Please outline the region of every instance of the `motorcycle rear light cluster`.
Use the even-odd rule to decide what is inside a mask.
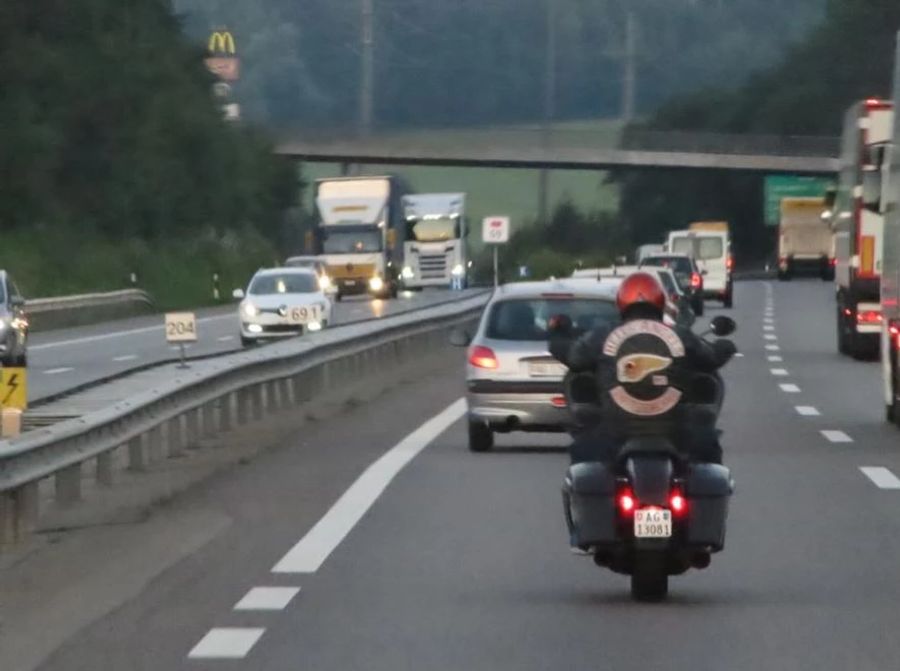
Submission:
[[[636,502],[632,493],[631,490],[623,490],[618,494],[617,501],[619,510],[624,514],[631,514],[636,506]]]
[[[686,510],[687,502],[685,498],[682,494],[678,493],[673,493],[670,498],[670,507],[673,512],[677,514],[682,513]]]
[[[880,324],[882,320],[881,312],[869,310],[870,311],[861,311],[857,313],[856,319],[858,324]]]

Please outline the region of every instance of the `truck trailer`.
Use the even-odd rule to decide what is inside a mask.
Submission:
[[[804,272],[817,275],[826,281],[834,279],[834,246],[831,228],[828,218],[822,217],[827,209],[825,199],[813,197],[790,197],[781,199],[778,246],[778,280],[786,280]]]

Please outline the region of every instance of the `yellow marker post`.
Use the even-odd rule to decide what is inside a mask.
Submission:
[[[15,408],[24,411],[27,407],[27,373],[26,368],[20,367],[15,367],[7,368],[0,368],[0,408]]]

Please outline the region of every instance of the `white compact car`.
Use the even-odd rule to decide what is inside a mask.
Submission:
[[[241,300],[239,312],[241,339],[243,345],[248,346],[260,341],[294,336],[326,327],[331,320],[331,302],[324,292],[315,271],[308,268],[276,268],[260,270],[253,276],[246,291],[235,289],[234,297]]]

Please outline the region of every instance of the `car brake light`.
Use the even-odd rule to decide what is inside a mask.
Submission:
[[[635,507],[635,501],[632,492],[629,490],[625,490],[618,495],[618,507],[622,513],[631,513]]]
[[[494,352],[489,348],[482,346],[473,346],[470,350],[468,360],[469,364],[475,367],[487,369],[496,369],[499,365]]]
[[[829,264],[831,267],[835,267],[836,265],[836,258],[830,258],[829,260]]]
[[[889,327],[889,333],[892,337],[892,341],[894,345],[895,349],[900,350],[900,327],[897,323],[892,321]]]
[[[858,324],[876,324],[881,323],[882,319],[881,313],[877,311],[870,310],[866,311],[862,311],[858,312],[856,318]]]
[[[670,497],[670,501],[669,501],[671,510],[675,513],[681,513],[685,511],[687,506],[687,502],[684,496],[679,492],[674,492]]]
[[[732,256],[729,255],[726,260],[726,270],[731,271],[733,267],[733,260]]]
[[[703,283],[701,274],[696,272],[691,274],[691,287],[694,289],[700,289]]]
[[[567,402],[565,396],[554,396],[551,400],[551,404],[555,407],[559,408],[563,408],[567,407]]]

